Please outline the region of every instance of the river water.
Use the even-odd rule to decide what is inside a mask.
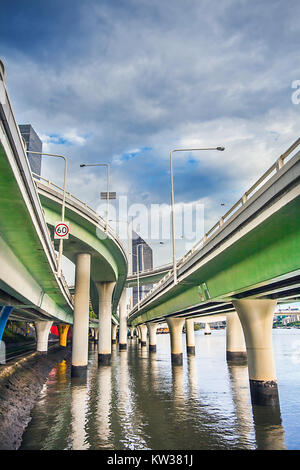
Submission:
[[[184,357],[184,365],[172,367],[170,361],[170,341],[168,333],[157,335],[157,353],[150,353],[139,346],[135,340],[128,340],[128,351],[119,352],[117,346],[113,345],[112,366],[97,367],[97,346],[90,344],[88,375],[87,382],[83,384],[70,379],[70,363],[62,361],[53,368],[32,412],[32,419],[24,433],[21,449],[112,449],[145,450],[246,449],[300,449],[300,330],[295,329],[273,330],[273,341],[280,400],[280,409],[261,407],[252,408],[250,399],[247,366],[229,366],[225,357],[226,341],[225,330],[214,330],[210,336],[205,336],[201,330],[196,332],[196,357]]]

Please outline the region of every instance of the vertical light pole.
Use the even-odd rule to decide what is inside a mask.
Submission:
[[[67,167],[67,161],[66,157],[62,155],[49,153],[30,151],[31,150],[26,150],[27,155],[28,154],[35,154],[45,156],[50,156],[58,158],[62,158],[64,161],[64,174],[63,193],[62,208],[61,217],[61,221],[64,222],[65,212],[65,205],[66,189]],[[63,253],[63,239],[60,239],[59,242],[58,266],[58,269],[57,274],[60,279],[61,276],[62,257]]]
[[[173,153],[178,152],[185,152],[211,150],[225,151],[225,147],[216,147],[214,148],[205,148],[179,149],[175,149],[170,152],[170,169],[171,191],[171,216],[172,238],[172,246],[173,268],[173,274],[174,284],[178,283],[177,282],[177,264],[176,260],[175,241],[175,219],[174,214],[175,210],[174,195],[173,172],[173,164],[172,157]]]
[[[101,163],[97,164],[80,164],[80,167],[102,166],[106,167],[107,171],[107,195],[106,214],[106,234],[108,231],[108,223],[109,205],[109,190],[110,172],[110,165],[107,163]]]
[[[139,246],[143,246],[143,243],[141,243],[137,245],[137,255],[136,253],[137,259],[137,279],[138,297],[138,311],[140,307],[140,293],[139,276],[140,269],[139,254]],[[142,269],[143,267],[143,249],[141,254],[142,258]]]

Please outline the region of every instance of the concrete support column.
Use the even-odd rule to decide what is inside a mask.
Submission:
[[[82,253],[77,255],[76,263],[75,278],[74,312],[74,318],[72,338],[72,360],[71,377],[85,377],[87,372],[88,356],[88,341],[89,319],[90,282],[90,275],[91,255],[87,253]]]
[[[226,315],[226,357],[227,361],[241,362],[245,362],[247,360],[247,356],[245,340],[243,331],[241,323],[238,314],[235,312],[228,312]]]
[[[111,330],[111,334],[112,344],[116,344],[117,342],[117,325],[113,323],[112,322]]]
[[[4,332],[6,324],[10,314],[13,310],[14,307],[12,306],[1,306],[0,304],[0,341],[2,341],[3,332]]]
[[[185,320],[186,334],[186,340],[187,354],[190,355],[195,355],[195,342],[194,323],[194,319],[187,319]]]
[[[141,342],[141,333],[140,326],[139,324],[136,328],[138,343],[139,345]]]
[[[147,343],[147,326],[144,324],[140,325],[139,326],[141,335],[140,340],[141,338],[141,345],[142,347],[146,347]]]
[[[59,337],[59,341],[60,347],[66,348],[65,347],[67,346],[67,336],[69,329],[70,325],[66,324],[60,324],[58,325]]]
[[[111,331],[112,297],[113,292],[116,282],[98,282],[96,283],[99,294],[99,337],[98,360],[99,363],[105,365],[110,365],[111,359],[111,344],[112,340]]]
[[[119,349],[122,350],[126,350],[127,348],[127,338],[128,334],[127,319],[126,297],[126,289],[124,289],[121,296],[119,306],[120,325],[119,336]]]
[[[35,325],[37,340],[37,351],[41,353],[42,354],[47,354],[48,348],[48,340],[51,327],[53,323],[52,321],[37,321],[36,320]]]
[[[149,351],[152,352],[156,352],[156,334],[158,325],[155,323],[147,323],[147,326],[149,334]]]
[[[204,333],[205,335],[209,335],[211,334],[211,330],[210,326],[208,322],[206,322],[205,325]]]
[[[98,342],[98,337],[99,329],[97,328],[95,328],[94,341],[97,342]]]
[[[167,321],[170,333],[171,345],[171,358],[172,364],[177,365],[182,365],[183,361],[182,346],[182,332],[185,319],[179,318],[168,318]]]
[[[272,332],[273,316],[276,306],[277,301],[270,299],[247,299],[243,300],[234,300],[233,304],[239,316],[243,328],[247,351],[249,379],[250,383],[251,400],[253,405],[264,405],[279,406],[279,400],[277,383],[272,344]]]
[[[136,330],[132,327],[130,327],[130,339],[133,339],[134,337],[134,330]]]

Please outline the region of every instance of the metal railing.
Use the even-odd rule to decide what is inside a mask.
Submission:
[[[203,238],[198,241],[177,263],[177,269],[183,266],[187,260],[197,253],[203,248],[213,235],[222,230],[224,223],[229,221],[236,211],[245,205],[263,185],[287,163],[288,157],[291,157],[291,153],[300,145],[300,138],[298,138],[275,162],[243,195],[217,222],[209,231],[204,234]],[[173,269],[171,269],[165,276],[158,281],[155,285],[141,300],[141,304],[156,290],[173,275]]]
[[[156,274],[160,272],[161,271],[163,271],[171,266],[171,263],[166,263],[166,264],[153,268],[149,268],[139,272],[139,275],[140,277],[145,274],[151,273]],[[137,272],[133,272],[135,273],[130,274],[127,279],[132,279],[136,278],[138,273]]]

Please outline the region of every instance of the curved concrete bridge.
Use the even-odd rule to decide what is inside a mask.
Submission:
[[[0,182],[1,186],[0,207],[0,341],[8,318],[35,321],[38,341],[37,349],[41,352],[47,352],[49,330],[53,322],[58,323],[61,336],[65,344],[68,325],[73,324],[72,371],[75,376],[86,372],[88,348],[88,334],[89,326],[100,326],[100,341],[99,360],[108,363],[110,359],[112,334],[116,333],[116,325],[119,321],[115,311],[120,302],[120,312],[125,312],[123,291],[127,274],[127,258],[121,243],[110,229],[106,233],[103,221],[95,212],[80,201],[70,195],[66,198],[66,220],[70,222],[71,236],[64,246],[64,253],[76,266],[76,286],[73,300],[63,276],[59,276],[57,259],[49,229],[60,219],[62,199],[62,194],[58,187],[43,184],[38,180],[34,183],[25,149],[13,111],[6,87],[4,66],[0,61]],[[93,320],[89,322],[90,296],[95,312],[99,313],[99,321]]]

